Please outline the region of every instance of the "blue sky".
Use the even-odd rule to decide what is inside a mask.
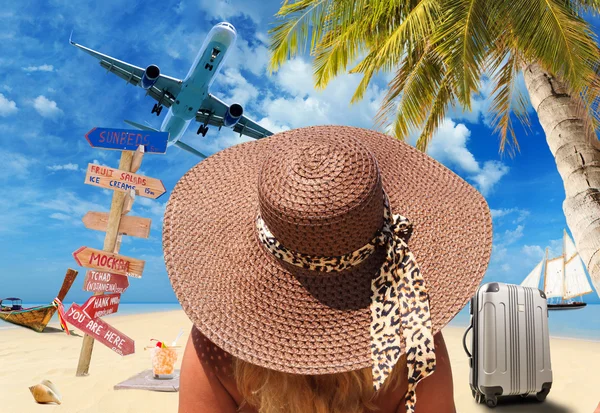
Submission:
[[[50,301],[54,297],[67,267],[78,269],[81,273],[65,302],[84,302],[90,294],[81,290],[85,269],[78,267],[70,254],[82,246],[102,248],[104,233],[86,229],[80,220],[87,211],[108,211],[112,193],[83,183],[87,164],[93,162],[117,167],[119,153],[91,148],[83,136],[94,126],[126,128],[122,120],[147,121],[158,128],[166,111],[158,118],[149,112],[155,102],[141,90],[104,71],[95,60],[67,43],[72,29],[76,42],[142,67],[156,63],[166,75],[183,78],[211,26],[225,19],[236,26],[239,38],[211,92],[227,102],[241,102],[247,115],[274,131],[319,124],[343,124],[369,128],[385,90],[386,76],[379,76],[360,103],[350,106],[349,101],[359,78],[348,75],[335,79],[325,91],[317,92],[312,86],[310,58],[304,55],[289,62],[277,73],[269,77],[266,68],[268,57],[268,30],[279,7],[279,1],[231,0],[162,1],[156,8],[145,2],[106,0],[84,4],[65,0],[21,1],[5,5],[0,13],[0,128],[1,132],[0,173],[3,195],[0,205],[0,258],[2,262],[0,296],[17,295],[30,302]],[[533,126],[527,134],[517,127],[521,151],[513,158],[499,154],[499,140],[489,126],[489,84],[484,83],[470,113],[453,110],[432,142],[428,152],[480,190],[486,198],[494,216],[494,251],[485,279],[519,283],[540,260],[547,245],[551,255],[560,254],[562,231],[567,226],[562,209],[565,190],[535,113],[531,113]],[[156,201],[138,197],[130,215],[153,218],[150,239],[125,238],[120,253],[147,261],[142,279],[130,279],[130,287],[122,298],[123,302],[175,302],[163,262],[161,243],[162,214],[170,192],[180,177],[198,162],[197,158],[172,146],[166,155],[146,155],[139,173],[161,179],[168,192]],[[205,138],[196,135],[193,125],[182,139],[208,155],[246,140],[225,129],[220,132],[211,130]],[[600,302],[595,294],[586,300]]]

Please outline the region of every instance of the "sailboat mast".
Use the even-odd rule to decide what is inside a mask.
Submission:
[[[544,293],[546,293],[546,289],[547,275],[546,277],[547,271],[547,261],[548,251],[548,247],[547,247],[545,252],[544,265],[544,282],[543,289]]]
[[[567,290],[566,289],[566,273],[565,262],[567,258],[565,255],[566,249],[566,240],[567,236],[566,229],[563,229],[563,253],[562,251],[563,259],[563,263],[562,280],[563,284],[562,293],[563,297],[561,297],[561,301],[564,301],[564,296]]]

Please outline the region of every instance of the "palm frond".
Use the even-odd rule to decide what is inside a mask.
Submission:
[[[593,33],[587,23],[574,12],[569,2],[562,0],[513,0],[509,2],[502,2],[506,14],[510,19],[513,28],[518,50],[522,50],[526,61],[537,61],[553,75],[563,80],[573,90],[579,92],[590,82],[593,76],[589,63],[598,59]]]
[[[444,119],[448,108],[454,101],[455,97],[450,87],[450,78],[446,75],[443,79],[436,96],[429,111],[429,114],[423,126],[422,131],[416,143],[416,148],[424,152],[426,151],[432,138]]]
[[[271,58],[269,64],[269,70],[271,73],[275,71],[287,60],[295,56],[302,51],[306,50],[308,43],[308,39],[312,39],[313,46],[323,35],[323,29],[327,24],[327,19],[330,15],[333,0],[301,0],[291,4],[286,0],[276,15],[277,16],[286,20],[269,31],[271,38],[271,42],[269,48],[271,52]]]
[[[485,0],[447,0],[444,4],[444,12],[441,22],[432,41],[437,44],[436,51],[442,55],[455,84],[454,87],[457,92],[457,97],[462,106],[470,110],[471,94],[479,88],[480,75],[487,51],[490,46],[488,10]]]

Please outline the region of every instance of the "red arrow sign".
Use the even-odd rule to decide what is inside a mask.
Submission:
[[[109,314],[116,313],[119,305],[120,299],[120,294],[107,294],[103,295],[92,296],[86,301],[82,307],[82,311],[84,311],[87,315],[93,319],[101,317]]]
[[[64,315],[67,322],[107,346],[120,355],[128,355],[135,353],[135,344],[133,340],[109,325],[101,319],[92,319],[74,302]]]
[[[145,265],[144,261],[87,247],[82,247],[74,252],[73,255],[78,264],[83,267],[101,270],[115,274],[126,275],[130,277],[141,278],[142,273]]]
[[[89,270],[86,274],[83,287],[83,291],[96,292],[123,293],[128,288],[129,284],[128,278],[126,276]]]

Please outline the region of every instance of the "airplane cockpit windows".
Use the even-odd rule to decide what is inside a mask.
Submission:
[[[211,56],[211,60],[216,58],[219,55],[220,51],[219,49],[215,48],[213,48],[212,51]]]

